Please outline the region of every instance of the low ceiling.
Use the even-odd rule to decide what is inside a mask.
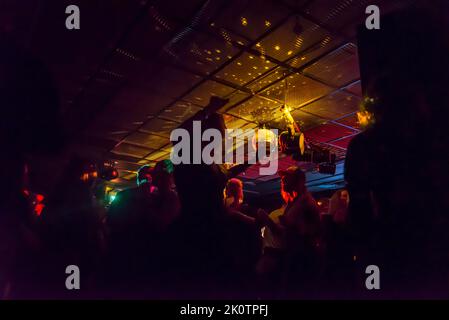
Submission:
[[[220,110],[229,128],[254,128],[261,124],[276,128],[285,128],[279,109],[284,102],[293,110],[292,114],[306,133],[306,137],[335,152],[340,162],[336,175],[332,177],[317,174],[309,166],[308,180],[311,187],[337,187],[342,180],[342,164],[349,141],[360,131],[355,114],[361,99],[361,90],[355,34],[357,25],[363,22],[366,16],[365,8],[374,1],[358,0],[287,0],[281,1],[259,0],[224,0],[156,1],[134,0],[30,1],[29,26],[21,34],[23,41],[44,59],[53,71],[60,89],[67,127],[73,135],[80,149],[99,159],[115,161],[121,178],[114,181],[118,187],[134,182],[136,170],[143,164],[151,164],[168,157],[170,149],[169,136],[171,131],[206,105],[211,95],[229,98],[230,102]],[[260,176],[256,167],[249,170],[242,176],[251,192],[270,192],[278,176]],[[65,7],[70,4],[78,4],[81,14],[81,30],[64,29]],[[385,0],[375,1],[383,14],[410,4],[412,0]],[[278,160],[281,168],[291,165],[292,159],[284,157]]]

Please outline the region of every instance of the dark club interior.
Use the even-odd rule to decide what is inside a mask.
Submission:
[[[408,0],[109,0],[0,0],[0,92],[1,110],[0,141],[3,152],[0,165],[0,300],[42,299],[252,299],[449,299],[449,1]]]

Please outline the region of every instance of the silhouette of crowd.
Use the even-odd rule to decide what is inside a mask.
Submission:
[[[154,167],[142,166],[137,173],[137,186],[119,192],[107,208],[95,191],[97,177],[88,175],[90,162],[74,155],[67,163],[59,181],[45,199],[45,207],[37,213],[30,175],[37,154],[51,157],[65,147],[56,90],[46,69],[38,60],[5,37],[0,39],[0,98],[2,105],[0,144],[5,153],[0,159],[0,297],[4,299],[169,298],[245,299],[322,298],[449,297],[449,151],[449,93],[449,40],[438,28],[448,25],[447,16],[407,12],[382,20],[382,40],[389,44],[392,55],[382,61],[385,70],[378,70],[379,77],[366,84],[367,92],[375,93],[375,102],[367,106],[377,121],[351,141],[345,164],[346,189],[336,191],[330,200],[329,210],[323,213],[313,196],[307,189],[305,172],[296,166],[280,171],[279,197],[283,201],[273,210],[245,202],[245,185],[237,178],[249,165],[240,165],[229,168],[219,164],[174,164],[169,160],[159,161]],[[213,127],[223,132],[226,128],[221,114],[207,111],[217,109],[227,101],[213,96],[208,106],[195,117],[202,121],[202,131]],[[381,271],[381,290],[374,294],[365,287],[367,265],[377,265]],[[67,265],[77,265],[81,273],[81,290],[66,290]],[[418,16],[422,23],[402,23]],[[187,131],[193,130],[191,121],[182,125]]]

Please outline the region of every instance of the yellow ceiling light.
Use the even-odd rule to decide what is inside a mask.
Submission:
[[[267,66],[263,67],[266,69],[269,69],[269,67]]]
[[[256,47],[260,48],[261,46],[260,42],[256,44]]]
[[[277,45],[273,48],[278,51],[281,49],[279,45]]]
[[[238,67],[239,66],[242,66],[242,63],[241,62],[237,62]]]
[[[215,49],[216,53],[219,53],[217,54],[221,53],[221,50],[217,49]]]
[[[248,24],[248,22],[246,18],[245,17],[241,17],[241,22],[242,26],[247,26]]]
[[[290,50],[287,52],[287,55],[291,55],[293,52],[294,51]]]
[[[250,59],[254,59],[254,56],[250,55],[249,58]]]
[[[304,56],[300,58],[302,59],[300,60],[305,60],[307,58]]]
[[[270,27],[271,26],[271,22],[267,20],[265,20],[265,25],[266,27]]]

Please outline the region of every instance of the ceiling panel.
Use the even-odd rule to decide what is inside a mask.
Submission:
[[[124,161],[120,160],[118,161],[114,161],[114,165],[116,169],[120,170],[133,171],[137,171],[141,166],[140,164],[132,162]]]
[[[183,100],[187,101],[200,106],[206,106],[209,102],[211,95],[219,96],[220,97],[224,97],[236,90],[230,87],[211,80],[207,80],[207,81],[203,83],[183,98]]]
[[[194,115],[202,109],[201,107],[190,102],[182,100],[180,100],[163,110],[159,116],[165,119],[169,119],[178,122],[183,122],[188,119]]]
[[[108,122],[96,121],[90,124],[86,131],[90,135],[92,135],[115,141],[121,141],[129,132],[129,130],[120,127],[112,124]]]
[[[357,53],[357,48],[354,44],[350,43],[329,54],[304,70],[305,73],[313,76],[327,83],[339,87],[359,78],[360,76]]]
[[[325,40],[325,38],[330,36],[326,31],[308,20],[298,16],[292,16],[279,28],[257,43],[252,49],[258,50],[261,54],[269,56],[281,61],[289,59],[299,52]]]
[[[274,109],[281,106],[281,104],[273,102],[269,100],[260,98],[256,96],[228,111],[232,115],[234,115],[246,119],[250,121],[254,121],[263,123],[272,120],[274,112],[275,113]]]
[[[321,55],[326,53],[339,46],[343,41],[343,39],[334,35],[327,35],[324,39],[317,43],[309,47],[304,50],[300,50],[300,54],[292,57],[285,62],[294,68],[299,68],[313,60],[317,58]]]
[[[170,66],[162,65],[160,62],[153,66],[153,65],[142,66],[137,74],[133,78],[135,82],[146,90],[150,90],[171,98],[177,98],[186,92],[190,88],[200,82],[201,78],[200,76]]]
[[[274,84],[261,93],[261,95],[284,102],[291,108],[295,109],[332,91],[332,88],[299,74],[296,73],[289,76],[283,80]]]
[[[169,137],[171,133],[172,130],[179,126],[179,124],[175,122],[168,120],[157,118],[150,118],[139,130],[141,131],[154,134],[161,136]]]
[[[251,83],[246,85],[248,88],[254,92],[258,92],[263,89],[269,86],[277,81],[281,80],[281,79],[283,75],[288,73],[287,69],[281,67],[277,67],[271,69],[265,73],[264,73],[262,77],[258,77],[257,79],[252,81]]]
[[[204,1],[200,0],[179,1],[175,0],[158,0],[154,1],[160,13],[168,16],[173,17],[177,20],[181,20],[183,21],[190,18],[196,14],[199,8],[203,5]]]
[[[142,146],[149,149],[157,149],[163,146],[169,142],[168,138],[155,135],[152,135],[141,132],[135,132],[124,139],[124,143],[125,142],[137,145]]]
[[[169,47],[167,46],[164,51],[164,58],[174,64],[184,66],[195,71],[197,73],[207,75],[218,68],[225,62],[231,59],[239,50],[228,41],[227,41],[221,37],[216,37],[200,32],[189,31],[178,40]]]
[[[134,27],[133,32],[129,33],[127,37],[124,40],[121,47],[125,50],[145,59],[151,59],[157,57],[159,54],[159,50],[155,49],[160,47],[169,42],[175,29],[179,28],[179,24],[172,19],[161,13],[154,5],[145,13],[148,13],[142,17]]]
[[[276,65],[268,59],[265,59],[256,55],[248,53],[244,53],[234,61],[220,71],[216,76],[229,82],[233,83],[237,85],[243,85],[253,80],[268,71],[275,67]]]
[[[144,158],[151,161],[159,161],[163,159],[167,159],[170,157],[170,153],[169,153],[165,151],[157,151],[152,153],[146,157]]]
[[[237,104],[247,98],[250,97],[250,94],[239,90],[235,90],[224,98],[229,99],[228,103],[223,107],[221,108],[220,112],[222,112]]]
[[[359,24],[366,17],[365,12],[365,8],[372,2],[365,0],[337,0],[333,1],[325,0],[317,0],[312,2],[310,6],[307,8],[306,12],[317,18],[322,22],[334,29],[338,29],[349,24]]]
[[[288,10],[274,1],[266,0],[243,0],[239,1],[229,1],[227,7],[217,19],[213,21],[214,25],[218,28],[223,28],[236,34],[241,35],[250,40],[254,40],[273,26],[284,19],[289,14]]]
[[[329,95],[312,103],[301,108],[302,111],[308,112],[321,117],[328,119],[333,119],[340,118],[350,113],[357,111],[360,102],[360,98],[350,95],[341,91]]]
[[[229,129],[236,129],[241,128],[247,125],[248,123],[246,120],[234,117],[234,116],[227,114],[226,113],[223,117],[225,121],[226,127]]]
[[[115,154],[129,156],[136,158],[141,158],[148,154],[153,150],[146,148],[133,145],[125,143],[121,142],[123,143],[118,144],[111,152]]]
[[[169,104],[173,100],[169,97],[143,88],[133,87],[126,87],[119,92],[110,102],[108,108],[108,113],[112,116],[115,112],[121,117],[127,114],[131,116],[139,118],[142,122],[146,116],[156,114]]]

